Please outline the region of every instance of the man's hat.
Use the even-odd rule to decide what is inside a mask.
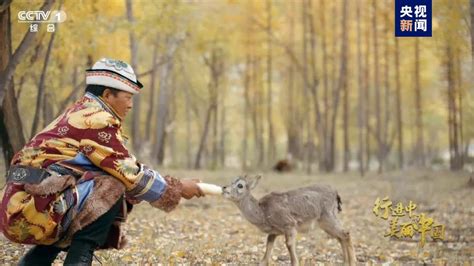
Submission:
[[[123,61],[117,60],[112,59],[102,58],[94,64],[91,69],[86,70],[86,84],[91,85],[101,85],[112,88],[120,90],[129,92],[133,94],[137,94],[143,86],[138,80],[131,66]]]

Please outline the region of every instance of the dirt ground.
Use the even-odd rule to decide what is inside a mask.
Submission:
[[[322,183],[331,185],[338,190],[343,202],[342,211],[339,215],[345,227],[351,232],[358,262],[362,265],[378,265],[382,264],[409,265],[427,264],[440,265],[474,265],[474,188],[466,186],[470,175],[466,172],[430,171],[414,171],[392,172],[381,175],[371,174],[365,177],[359,177],[356,173],[307,175],[300,173],[263,173],[263,178],[253,194],[258,198],[272,191],[282,191],[311,184]],[[130,216],[126,226],[129,242],[125,250],[96,252],[98,260],[94,260],[94,265],[166,265],[173,264],[196,265],[256,265],[264,253],[266,236],[242,217],[235,205],[219,196],[208,196],[204,198],[185,201],[172,213],[167,214],[144,203],[138,204]],[[420,248],[418,238],[402,240],[393,240],[383,236],[390,228],[389,222],[375,216],[372,211],[376,198],[389,197],[394,203],[401,202],[405,205],[411,200],[418,205],[416,213],[424,213],[440,224],[445,225],[445,240],[434,242],[428,237],[424,248]],[[302,265],[325,265],[342,264],[342,255],[339,243],[318,228],[313,232],[297,236],[297,251]],[[222,185],[229,183],[239,172],[235,171],[206,171],[164,170],[160,172],[180,177],[195,177],[207,182]],[[10,243],[4,238],[0,236],[0,264],[15,264],[30,246]],[[276,240],[271,263],[275,265],[289,265],[289,257],[282,236]],[[66,255],[62,252],[56,261],[59,266]]]

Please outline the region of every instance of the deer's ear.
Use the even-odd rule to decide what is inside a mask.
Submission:
[[[261,178],[261,175],[258,175],[256,176],[249,181],[249,189],[251,190],[255,188],[259,182]]]

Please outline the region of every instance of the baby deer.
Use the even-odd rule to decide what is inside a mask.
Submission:
[[[223,196],[229,199],[236,204],[245,218],[251,223],[268,235],[265,254],[260,265],[267,265],[269,260],[275,239],[279,235],[285,235],[286,243],[291,259],[291,265],[299,265],[296,253],[296,236],[298,231],[304,233],[313,229],[316,221],[322,229],[340,242],[343,251],[344,261],[346,264],[355,265],[356,261],[354,250],[349,232],[343,229],[339,220],[336,215],[338,210],[341,211],[341,199],[335,190],[328,186],[316,185],[300,188],[281,193],[273,192],[265,196],[258,200],[252,195],[250,191],[255,188],[261,177],[259,176],[253,178],[239,177],[232,182],[230,186],[223,187]]]

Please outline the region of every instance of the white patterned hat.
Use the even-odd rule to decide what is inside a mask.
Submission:
[[[138,94],[143,86],[138,80],[131,66],[123,61],[105,58],[102,58],[94,64],[91,69],[86,70],[86,84],[91,85],[101,85],[112,88],[120,90],[129,92],[133,94]]]

